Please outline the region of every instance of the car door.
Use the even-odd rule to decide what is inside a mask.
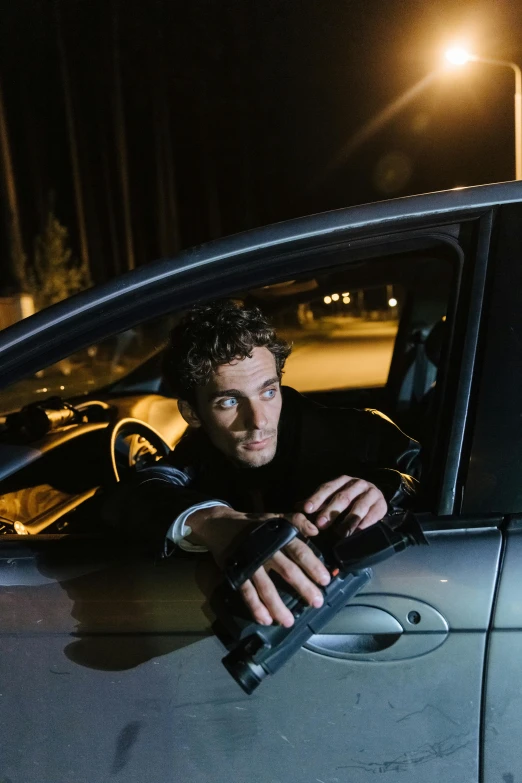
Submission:
[[[4,727],[3,774],[12,783],[35,781],[149,780],[226,781],[368,781],[378,774],[392,773],[395,781],[479,781],[483,669],[501,548],[500,515],[486,510],[461,514],[462,461],[494,214],[486,203],[459,204],[456,215],[448,202],[423,201],[418,208],[393,206],[385,229],[422,235],[459,235],[466,247],[455,291],[445,382],[441,390],[440,435],[430,465],[430,493],[419,513],[430,547],[413,549],[375,567],[373,581],[273,678],[268,678],[252,696],[246,696],[219,662],[226,650],[212,632],[207,599],[213,566],[207,556],[190,557],[180,554],[158,563],[133,550],[101,540],[32,538],[5,541],[0,550],[0,651],[4,673],[1,702]],[[139,316],[135,301],[137,287],[155,308],[174,294],[180,303],[203,297],[211,284],[216,294],[216,279],[204,266],[201,251],[178,262],[171,282],[167,264],[129,276],[125,285],[104,288],[63,307],[48,315],[46,358],[52,360],[104,333],[131,325]],[[314,221],[237,239],[236,258],[229,240],[211,247],[207,259],[220,273],[219,295],[249,283],[271,280],[270,259],[286,241],[294,258],[302,239],[331,234],[328,215]],[[36,366],[38,316],[33,323],[14,328],[1,344],[11,378]],[[347,223],[335,238],[382,242],[382,205],[329,218]],[[70,318],[78,324],[74,339],[59,328]],[[292,264],[318,263],[304,254]],[[79,317],[81,306],[92,315],[88,324]],[[258,262],[261,237],[264,242],[262,265]]]

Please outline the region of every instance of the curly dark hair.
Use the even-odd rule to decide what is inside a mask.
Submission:
[[[267,319],[257,307],[248,309],[230,300],[221,300],[198,305],[189,310],[171,332],[168,346],[165,353],[163,368],[164,377],[174,396],[195,405],[195,388],[206,385],[217,367],[237,359],[251,357],[254,347],[266,347],[275,357],[277,375],[281,378],[285,362],[291,351],[291,345],[277,338],[274,330]]]

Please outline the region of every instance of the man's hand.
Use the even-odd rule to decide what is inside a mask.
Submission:
[[[320,486],[313,495],[299,504],[298,509],[309,515],[314,515],[317,528],[321,530],[330,526],[333,522],[337,521],[346,535],[351,535],[355,530],[367,528],[382,519],[387,512],[387,503],[382,493],[375,485],[362,479],[348,476],[342,476]]]
[[[269,574],[271,570],[275,571],[311,605],[322,606],[323,596],[317,585],[327,585],[330,580],[329,572],[304,541],[295,538],[255,572],[251,579],[244,583],[240,589],[243,598],[256,622],[263,625],[269,625],[275,621],[286,627],[290,627],[294,621],[293,615],[283,602]],[[228,552],[233,546],[235,540],[245,529],[259,525],[262,521],[277,517],[284,516],[307,537],[317,535],[319,529],[301,513],[287,515],[275,514],[245,514],[226,507],[214,507],[194,512],[189,518],[187,524],[192,528],[193,534],[189,539],[208,547],[219,566],[223,566]]]

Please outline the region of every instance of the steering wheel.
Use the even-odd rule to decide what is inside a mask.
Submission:
[[[111,430],[110,437],[110,459],[113,476],[118,483],[121,479],[120,471],[123,466],[123,458],[127,463],[126,467],[135,467],[141,460],[152,463],[161,457],[167,456],[172,451],[170,447],[159,433],[153,427],[137,419],[131,418],[125,418],[118,421]],[[120,448],[125,439],[130,437],[130,442],[125,449]]]

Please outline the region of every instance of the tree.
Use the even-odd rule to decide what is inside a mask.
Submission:
[[[60,15],[59,2],[55,0],[55,17],[57,38],[63,84],[67,128],[76,206],[78,233],[82,266],[88,268],[89,258],[87,234],[82,184],[81,179],[76,127],[72,96],[71,82]]]
[[[113,26],[113,77],[114,81],[113,114],[118,156],[118,167],[120,180],[123,212],[126,256],[126,265],[129,270],[135,269],[134,241],[133,236],[130,197],[129,172],[127,153],[127,144],[122,87],[119,36],[119,18],[117,5],[115,1],[112,6]]]
[[[0,158],[2,165],[4,187],[7,200],[7,229],[10,242],[10,254],[7,260],[10,274],[9,283],[14,286],[18,293],[22,280],[25,261],[15,181],[9,141],[7,123],[5,113],[2,89],[0,83]]]
[[[52,208],[48,212],[46,224],[42,232],[35,241],[34,256],[32,264],[25,264],[25,284],[27,289],[33,296],[36,308],[41,309],[62,300],[75,293],[91,285],[88,263],[84,260],[79,262],[73,259],[71,250],[68,245],[68,230],[58,221]]]

